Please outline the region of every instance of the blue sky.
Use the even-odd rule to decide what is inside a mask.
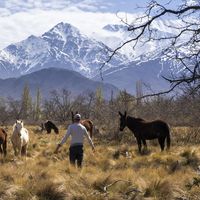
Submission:
[[[71,6],[76,6],[85,10],[91,10],[96,7],[97,10],[99,10],[107,12],[115,12],[119,10],[121,11],[130,12],[134,12],[137,5],[141,6],[145,6],[150,0],[99,0],[0,0],[0,8],[4,8],[7,9],[13,13],[14,12],[19,12],[28,10],[36,8],[45,9],[60,9]],[[182,1],[180,0],[173,0],[169,3],[172,7],[180,3]],[[169,1],[163,0],[158,0],[156,1],[162,4],[167,4],[165,3]],[[85,9],[84,9],[84,5],[85,5]]]
[[[110,0],[100,0],[97,2],[102,2],[102,4],[107,3],[109,2],[110,4],[105,11],[113,12],[120,11],[131,12],[129,13],[135,12],[135,11],[138,6],[143,7],[150,1],[142,0]],[[180,0],[172,0],[170,3],[170,7],[172,8],[174,7],[182,1]],[[164,5],[165,4],[169,1],[163,0],[158,0],[157,2]]]
[[[120,23],[120,19],[116,16],[116,12],[121,11],[121,16],[123,19],[128,13],[128,19],[130,20],[135,17],[140,10],[136,9],[137,5],[141,6],[145,6],[148,1],[136,0],[0,0],[0,25],[1,29],[0,40],[0,49],[1,49],[12,43],[15,43],[27,38],[28,36],[33,35],[39,36],[45,32],[61,21],[70,23],[77,27],[86,34],[90,34],[93,29],[100,32],[101,29],[104,25],[112,23]],[[173,7],[182,0],[172,0],[171,7]],[[162,0],[157,0],[161,3],[166,3],[166,1]]]

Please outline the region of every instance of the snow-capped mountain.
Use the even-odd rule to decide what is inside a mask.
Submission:
[[[169,43],[169,41],[162,41],[158,40],[150,41],[148,40],[149,36],[150,35],[144,34],[143,35],[139,41],[138,40],[137,45],[133,50],[134,42],[126,44],[123,48],[119,50],[120,53],[126,55],[130,61],[135,61],[139,62],[143,61],[156,59],[160,57],[160,54],[163,48],[167,46]],[[106,26],[102,27],[105,33],[100,36],[99,35],[95,33],[93,34],[95,38],[97,38],[104,43],[105,43],[111,48],[115,49],[126,41],[127,41],[137,36],[130,31],[128,31],[128,26],[125,24],[107,24]],[[170,28],[170,26],[172,27],[176,27],[177,25],[181,23],[174,20],[158,20],[152,25],[154,34],[153,37],[155,38],[164,37],[162,38],[169,37],[173,35],[174,35],[174,29]],[[145,41],[149,42],[147,43]]]
[[[128,26],[120,24],[109,24],[105,26],[104,25],[103,29],[108,31],[115,32],[119,32],[117,31],[121,32],[125,32],[128,31]]]
[[[76,71],[89,78],[96,80],[101,80],[99,76],[99,68],[108,58],[108,50],[110,50],[117,47],[121,41],[131,37],[129,32],[126,31],[127,27],[123,25],[113,24],[109,24],[101,28],[107,34],[103,34],[101,38],[97,37],[98,41],[94,39],[95,34],[91,37],[83,35],[77,28],[67,23],[59,23],[47,32],[38,37],[32,35],[25,40],[11,45],[0,51],[0,78],[17,77],[47,68],[61,68]],[[167,76],[170,72],[164,69],[160,62],[160,54],[161,50],[165,44],[163,43],[153,42],[147,45],[139,47],[133,51],[131,43],[128,45],[113,57],[112,59],[103,69],[104,82],[110,83],[116,86],[120,89],[127,89],[128,92],[135,94],[135,84],[138,80],[148,85],[154,90],[158,91],[167,89],[169,85],[163,80],[160,74]],[[165,31],[161,28],[163,24],[158,24],[154,27],[158,34],[164,36],[172,34],[169,29]]]
[[[59,23],[49,31],[38,37],[34,36],[30,36],[25,40],[15,44],[12,44],[0,51],[0,78],[15,77],[36,71],[44,68],[55,67],[68,69],[72,70],[77,71],[89,78],[94,77],[99,71],[99,67],[108,59],[108,55],[107,51],[111,49],[104,44],[88,37],[80,33],[78,29],[69,24],[65,23]],[[111,68],[123,63],[126,61],[126,57],[123,55],[117,54],[107,66],[107,68]]]

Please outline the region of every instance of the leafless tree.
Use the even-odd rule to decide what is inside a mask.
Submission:
[[[71,105],[72,107],[71,100],[71,93],[68,91],[64,89],[60,92],[59,92],[55,90],[51,92],[51,96],[49,100],[45,100],[44,105],[44,110],[43,110],[45,118],[48,119],[53,119],[60,122],[64,122],[70,118],[71,116]]]
[[[5,124],[8,120],[9,119],[9,115],[6,101],[4,98],[0,98],[0,114],[1,112],[0,117],[0,123],[1,125],[5,125]]]
[[[130,43],[133,45],[134,50],[140,42],[147,43],[152,41],[156,41],[163,42],[166,44],[161,51],[161,59],[170,61],[171,66],[179,70],[179,73],[175,74],[173,73],[168,77],[163,77],[172,84],[169,90],[158,94],[164,94],[172,91],[176,87],[182,85],[186,85],[190,84],[193,88],[192,92],[195,92],[200,89],[200,19],[200,1],[196,0],[193,1],[183,0],[181,4],[175,8],[171,9],[170,1],[163,5],[159,4],[156,0],[151,0],[144,9],[144,14],[135,19],[133,23],[129,24],[125,20],[121,19],[127,26],[127,30],[132,33],[132,38],[126,41],[113,51],[107,61],[102,67],[103,68],[106,63],[110,61],[115,54],[122,48],[126,45]],[[168,24],[164,24],[166,29],[171,29],[171,34],[167,35],[163,35],[159,33],[158,29],[155,29],[155,23],[159,20],[166,19],[166,17],[172,19],[176,23]]]
[[[21,119],[22,115],[21,100],[16,100],[12,98],[8,98],[8,109],[9,107],[8,111],[10,115],[10,118],[17,120],[15,119]]]

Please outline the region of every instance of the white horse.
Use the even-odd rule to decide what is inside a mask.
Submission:
[[[21,155],[25,155],[26,157],[27,152],[27,148],[29,140],[29,134],[27,129],[23,127],[23,121],[17,120],[15,124],[13,126],[13,133],[11,137],[11,140],[13,147],[15,155],[16,156],[20,154]]]

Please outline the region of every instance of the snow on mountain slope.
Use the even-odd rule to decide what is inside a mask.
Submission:
[[[149,35],[145,34],[144,34],[137,44],[137,46],[133,49],[134,44],[133,42],[126,45],[121,49],[118,51],[122,54],[126,55],[129,59],[131,61],[142,61],[155,59],[160,57],[161,50],[169,44],[169,42],[167,41],[148,41],[150,42],[144,44],[144,42],[148,40]],[[128,31],[128,26],[124,24],[108,24],[102,28],[105,32],[105,34],[101,37],[99,37],[98,36],[98,34],[93,33],[94,37],[97,37],[101,42],[106,43],[109,47],[114,49],[121,45],[124,42],[133,38],[134,38],[134,34],[130,31]],[[155,21],[152,25],[153,30],[154,29],[155,33],[154,37],[156,38],[163,37],[168,37],[174,35],[174,31],[176,31],[171,27],[176,27],[179,25],[181,25],[181,21],[173,20],[165,19],[167,20],[159,20]]]
[[[52,67],[61,68],[77,71],[83,75],[94,80],[100,80],[99,75],[99,68],[108,58],[108,49],[116,48],[120,43],[132,37],[129,32],[126,31],[127,27],[119,24],[109,24],[103,27],[100,35],[94,32],[90,37],[82,34],[78,29],[71,25],[66,23],[60,23],[39,37],[33,36],[28,37],[27,39],[18,43],[10,45],[4,49],[0,51],[0,78],[17,77],[43,69]],[[130,93],[135,93],[135,83],[141,80],[146,84],[151,85],[152,90],[165,90],[169,85],[158,75],[161,73],[165,75],[171,73],[162,69],[162,65],[160,63],[160,53],[163,47],[168,44],[155,41],[157,42],[152,42],[147,45],[140,45],[133,51],[131,43],[120,51],[120,53],[116,54],[108,64],[106,64],[103,72],[104,76],[105,82],[111,83],[121,89],[127,89]],[[159,36],[168,36],[174,34],[168,29],[164,30],[163,23],[175,23],[168,20],[165,22],[159,21],[154,24],[154,28]],[[147,38],[147,35],[144,35],[143,39]],[[96,37],[98,41],[94,39]]]
[[[0,78],[15,77],[20,76],[20,75],[33,72],[39,70],[43,68],[53,67],[57,67],[69,69],[77,71],[84,75],[88,77],[92,77],[99,73],[99,68],[108,58],[107,49],[108,51],[109,47],[102,43],[88,37],[80,33],[78,29],[69,24],[65,23],[59,23],[54,27],[50,30],[39,37],[33,36],[28,37],[27,39],[18,43],[10,45],[6,48],[0,51]],[[107,66],[109,68],[114,67],[119,64],[125,62],[126,58],[124,55],[117,54]]]

